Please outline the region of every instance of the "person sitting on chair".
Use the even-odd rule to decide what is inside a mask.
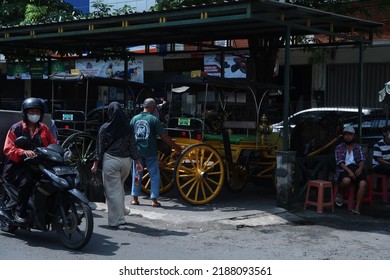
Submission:
[[[339,185],[339,192],[336,196],[336,205],[341,206],[343,205],[343,192],[349,187],[351,183],[357,188],[356,205],[352,212],[355,214],[360,214],[360,208],[367,186],[367,177],[365,169],[365,156],[363,152],[362,146],[354,142],[355,138],[355,131],[353,127],[350,126],[343,129],[343,138],[344,142],[336,146],[335,152],[335,156],[337,167],[334,178]]]
[[[390,125],[387,125],[382,128],[383,139],[379,140],[375,145],[374,143],[373,152],[373,161],[372,159],[373,171],[375,173],[389,175],[390,175]]]

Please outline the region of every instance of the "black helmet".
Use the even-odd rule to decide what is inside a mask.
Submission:
[[[43,100],[39,98],[35,98],[31,97],[24,100],[24,101],[22,104],[22,110],[23,120],[26,121],[27,121],[27,110],[30,109],[39,109],[41,112],[41,116],[39,120],[40,123],[43,119],[45,112],[45,105]]]

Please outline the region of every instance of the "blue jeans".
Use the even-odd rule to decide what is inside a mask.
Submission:
[[[160,171],[158,163],[158,159],[157,156],[155,157],[146,157],[148,158],[141,157],[142,165],[146,167],[149,173],[149,177],[151,182],[150,191],[151,189],[150,197],[151,199],[155,199],[159,198],[160,180]],[[133,163],[132,174],[132,190],[131,195],[134,196],[139,196],[141,193],[141,188],[143,172],[139,173],[136,172],[136,162],[134,159]],[[138,184],[135,184],[135,177],[139,175]]]

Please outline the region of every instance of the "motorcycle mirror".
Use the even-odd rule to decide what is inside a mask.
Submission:
[[[17,138],[14,143],[15,143],[15,145],[19,148],[25,148],[28,144],[28,140],[26,136],[21,136]]]

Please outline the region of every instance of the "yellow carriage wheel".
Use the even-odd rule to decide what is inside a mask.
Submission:
[[[208,145],[202,144],[196,144],[186,148],[177,160],[175,168],[175,183],[180,193],[185,200],[190,203],[196,205],[206,204],[216,197],[222,188],[224,181],[224,166],[222,158],[216,149]]]
[[[176,156],[174,152],[175,151],[165,152],[158,151],[158,156],[160,172],[160,188],[159,193],[164,194],[174,187],[173,178],[174,168],[176,161]],[[143,174],[141,190],[145,193],[150,194],[150,190],[151,184],[149,173],[145,166]]]
[[[233,164],[231,168],[229,168],[229,178],[227,178],[226,183],[227,188],[232,191],[237,192],[242,191],[240,190],[244,189],[247,184],[249,176],[249,167],[245,165],[239,164]]]

